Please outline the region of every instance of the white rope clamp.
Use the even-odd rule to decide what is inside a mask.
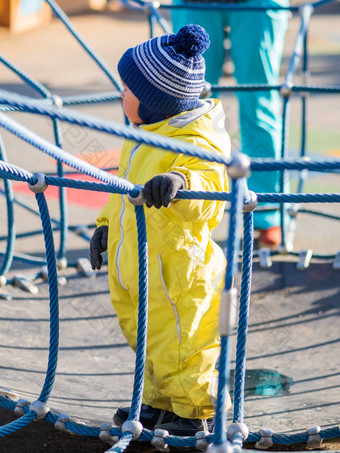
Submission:
[[[299,270],[305,270],[309,267],[312,257],[313,254],[311,249],[306,249],[308,250],[301,250],[299,256],[299,260],[296,267],[298,271]]]
[[[63,413],[58,414],[58,418],[53,426],[57,429],[64,432],[68,432],[70,431],[66,428],[66,424],[70,419],[68,415]]]
[[[34,175],[37,179],[38,181],[34,185],[28,184],[29,189],[33,192],[36,193],[41,193],[45,191],[48,186],[45,179],[45,175],[43,173],[37,172],[38,173],[34,173]]]
[[[314,426],[307,429],[308,436],[307,443],[307,447],[312,449],[320,447],[321,443],[322,443],[322,439],[319,434],[321,430],[320,426]]]
[[[139,190],[139,195],[138,193],[137,197],[133,197],[129,194],[127,194],[127,197],[131,204],[132,204],[135,206],[140,206],[144,204],[146,200],[145,199],[144,193],[143,190],[144,187],[141,185],[135,185],[135,189]]]
[[[231,442],[233,439],[234,434],[238,433],[242,434],[243,440],[244,441],[246,440],[249,434],[249,430],[246,424],[244,423],[233,423],[228,426],[227,433],[228,438]]]
[[[143,430],[143,426],[139,421],[131,420],[126,420],[123,424],[121,428],[122,433],[129,432],[131,432],[134,436],[132,440],[137,440],[140,436]]]
[[[207,98],[211,96],[212,94],[212,87],[210,83],[209,82],[205,82],[203,88],[203,89],[200,96],[202,98]]]
[[[340,252],[337,252],[332,266],[333,270],[340,270]]]
[[[219,332],[221,336],[228,336],[231,332],[236,323],[236,317],[237,299],[238,293],[236,288],[232,288],[229,290],[224,290],[222,293],[220,306],[219,321]]]
[[[231,161],[227,169],[227,173],[232,179],[236,179],[244,177],[248,175],[250,168],[250,159],[246,154],[240,153],[239,152],[232,155]]]
[[[271,267],[272,265],[272,261],[270,255],[270,249],[266,247],[264,247],[259,249],[259,266],[264,269],[267,269]]]
[[[5,287],[7,283],[7,279],[4,275],[0,275],[0,287]]]
[[[268,449],[269,448],[273,446],[273,442],[272,437],[273,431],[270,429],[262,429],[260,430],[261,438],[255,445],[255,448],[262,450]]]
[[[255,192],[254,192],[250,190],[248,191],[249,195],[249,201],[245,201],[243,205],[243,212],[250,212],[255,210],[258,205],[258,198]]]
[[[47,404],[39,400],[35,400],[37,401],[32,402],[29,408],[30,411],[32,411],[36,412],[37,416],[36,415],[35,421],[41,420],[44,419],[50,410],[50,409],[47,405]]]
[[[158,451],[165,452],[170,452],[170,447],[165,443],[164,438],[168,436],[169,436],[169,432],[167,430],[159,429],[155,429],[154,431],[154,435],[151,441],[151,445],[157,449]]]
[[[281,86],[280,90],[280,94],[285,98],[289,98],[291,96],[292,92],[293,83],[291,82],[284,82]]]
[[[195,440],[196,438],[195,448],[200,451],[206,451],[210,445],[206,439],[207,436],[211,434],[209,431],[200,431],[195,433]]]
[[[118,442],[119,438],[118,436],[112,436],[110,430],[116,425],[109,423],[105,423],[101,424],[101,427],[99,435],[99,439],[103,441],[109,443],[107,444],[113,445]]]
[[[14,410],[15,415],[19,417],[25,415],[24,407],[27,406],[28,406],[32,403],[30,401],[23,399],[19,399],[17,402],[16,406]]]
[[[61,97],[57,95],[54,94],[49,98],[53,106],[57,107],[58,108],[62,108],[63,106],[63,101]]]

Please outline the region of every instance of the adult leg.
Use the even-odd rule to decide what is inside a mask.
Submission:
[[[217,84],[222,74],[222,70],[225,56],[224,42],[225,36],[224,27],[226,26],[224,13],[220,11],[214,11],[187,9],[173,9],[171,12],[171,16],[174,33],[178,33],[179,29],[187,24],[196,24],[200,25],[206,30],[209,35],[210,43],[209,49],[203,54],[206,62],[206,80],[213,84]],[[185,4],[180,0],[174,0],[173,4]]]
[[[238,83],[254,83],[279,84],[279,71],[288,19],[288,11],[269,11],[263,12],[230,12],[229,18],[230,24],[231,55],[235,66],[235,76]],[[238,93],[240,116],[242,151],[252,158],[280,158],[282,122],[281,101],[279,93],[275,90],[269,91],[254,91]],[[253,172],[248,181],[249,188],[257,192],[278,192],[280,189],[278,172]],[[261,213],[255,211],[254,220],[255,229],[266,229],[280,225],[280,217],[278,212]],[[244,5],[259,5],[264,6],[274,3],[267,0],[248,0]],[[288,6],[288,0],[282,0],[275,2],[280,6]]]

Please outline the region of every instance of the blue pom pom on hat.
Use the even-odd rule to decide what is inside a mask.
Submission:
[[[204,85],[205,67],[205,61],[202,55],[210,45],[209,36],[201,26],[194,24],[190,24],[181,28],[177,34],[167,34],[149,40],[127,50],[121,58],[118,64],[118,72],[125,85],[130,89],[140,102],[143,112],[150,112],[150,115],[159,118],[170,116],[195,108]]]

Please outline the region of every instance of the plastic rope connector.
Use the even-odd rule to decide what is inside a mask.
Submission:
[[[203,99],[211,97],[212,93],[212,87],[210,83],[209,82],[205,82],[203,88],[203,89],[201,93],[200,98],[204,98]]]
[[[249,190],[248,192],[249,194],[249,201],[245,201],[243,205],[243,212],[250,212],[255,210],[258,205],[258,198],[255,192]]]
[[[255,444],[255,448],[262,450],[268,449],[269,448],[273,446],[273,442],[272,438],[273,432],[271,429],[261,429],[260,432],[261,435],[261,439]]]
[[[264,269],[267,269],[271,267],[272,266],[272,262],[270,254],[270,249],[265,247],[259,249],[259,266]]]
[[[208,453],[233,453],[233,447],[230,442],[226,441],[228,442],[223,442],[222,444],[214,445],[213,444],[208,447],[207,452]]]
[[[43,173],[37,172],[38,173],[34,173],[34,175],[37,179],[37,183],[33,184],[35,185],[28,184],[29,189],[33,192],[36,193],[41,193],[45,191],[48,186],[45,179],[45,175]]]
[[[132,204],[135,206],[140,206],[144,204],[146,200],[145,199],[145,198],[142,185],[135,185],[134,189],[140,190],[139,191],[139,195],[138,193],[137,197],[133,197],[129,194],[127,194],[127,197],[131,204]]]
[[[38,294],[39,291],[37,286],[34,285],[31,281],[26,278],[22,274],[18,274],[13,276],[13,286],[17,287],[32,294]]]
[[[231,332],[236,323],[236,319],[237,297],[238,293],[236,288],[232,288],[228,291],[224,290],[222,293],[220,306],[219,321],[219,332],[221,336],[228,336]]]
[[[315,426],[311,427],[306,430],[308,434],[307,445],[308,448],[314,449],[320,447],[321,443],[322,443],[322,439],[319,434],[321,430],[320,426]]]
[[[16,406],[14,410],[15,415],[19,417],[25,415],[24,407],[27,406],[28,406],[32,403],[30,401],[23,399],[19,399],[17,402]]]
[[[86,258],[79,258],[76,265],[77,269],[87,278],[92,278],[96,277],[96,272],[92,269],[90,261]]]
[[[111,445],[113,445],[119,441],[119,437],[117,436],[112,436],[110,430],[116,425],[109,423],[105,423],[101,424],[101,427],[99,435],[99,439]]]
[[[122,433],[129,432],[131,432],[134,436],[132,440],[137,440],[140,436],[143,430],[143,426],[139,421],[131,420],[126,420],[123,424],[121,428]]]
[[[7,282],[7,280],[5,276],[4,275],[0,275],[0,286],[1,288],[6,286]]]
[[[68,432],[70,430],[67,430],[66,425],[66,424],[70,419],[68,415],[63,413],[58,414],[58,418],[53,426],[57,429],[64,432]]]
[[[83,224],[78,224],[74,230],[74,233],[78,235],[79,236],[88,234],[88,230],[87,226]]]
[[[169,436],[169,432],[167,430],[159,429],[155,429],[154,431],[154,435],[151,441],[151,445],[157,449],[159,451],[166,452],[170,452],[170,447],[165,443],[164,438],[168,436]]]
[[[337,252],[333,263],[332,268],[335,270],[340,270],[340,252]]]
[[[55,106],[59,108],[62,108],[63,106],[63,101],[61,97],[57,95],[53,94],[55,95],[50,96],[50,98],[49,98],[53,106]]]
[[[308,268],[310,264],[312,257],[312,250],[310,249],[306,249],[308,250],[304,250],[300,251],[299,258],[299,260],[296,267],[298,271],[299,270],[304,270]]]
[[[65,257],[61,257],[63,258],[58,259],[56,263],[57,267],[59,270],[63,270],[67,269],[68,263],[67,264],[67,259]]]
[[[250,158],[246,155],[242,153],[235,153],[232,157],[230,164],[228,166],[227,172],[229,176],[233,179],[236,179],[244,177],[248,175],[250,168]]]
[[[249,434],[249,430],[246,424],[244,423],[233,423],[228,426],[227,433],[228,439],[232,441],[233,439],[234,434],[239,433],[242,435],[244,441],[246,440]]]
[[[281,86],[280,90],[280,94],[285,98],[287,98],[291,96],[292,94],[292,90],[293,84],[290,82],[284,82]]]
[[[35,400],[37,401],[32,402],[29,408],[30,410],[36,412],[37,416],[36,415],[35,421],[41,420],[44,419],[50,410],[50,409],[47,405],[47,404],[39,400]]]
[[[206,451],[210,445],[206,439],[207,436],[211,434],[209,431],[200,431],[195,433],[195,437],[196,441],[195,446],[197,450],[202,451]]]
[[[2,396],[6,398],[10,399],[13,401],[18,401],[19,397],[19,395],[15,392],[10,389],[6,388],[0,387],[0,396]]]

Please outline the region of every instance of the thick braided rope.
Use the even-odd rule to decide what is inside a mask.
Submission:
[[[104,93],[93,94],[83,95],[77,95],[61,97],[62,102],[63,106],[82,105],[111,102],[117,101],[121,101],[121,92],[106,92]]]
[[[133,435],[132,433],[127,432],[125,433],[124,433],[119,441],[112,447],[108,450],[106,450],[106,453],[111,452],[123,453],[125,450],[129,445],[134,436]]]
[[[66,241],[68,229],[67,220],[67,213],[66,190],[64,187],[59,187],[59,200],[60,222],[60,242],[58,254],[58,258],[60,259],[66,256]],[[55,143],[58,148],[62,148],[62,144],[61,140],[62,134],[59,120],[53,118],[52,120],[54,136]],[[64,169],[62,163],[59,161],[57,161],[57,173],[59,177],[64,177]]]
[[[59,6],[54,0],[44,0],[51,8],[55,15],[59,18],[69,31],[83,48],[88,54],[97,64],[107,76],[112,83],[117,89],[121,91],[122,87],[119,81],[116,77],[111,70],[97,53],[87,44],[73,25],[67,16]]]
[[[288,130],[289,106],[290,106],[289,102],[290,98],[288,97],[283,99],[282,130],[281,137],[281,161],[285,158],[286,149],[286,145]],[[281,242],[282,246],[285,246],[286,240],[285,236],[286,222],[286,209],[284,205],[285,204],[281,204],[280,209],[280,224],[281,228],[282,236]],[[284,193],[286,188],[288,185],[288,180],[289,174],[283,168],[280,172],[280,179],[279,177],[280,185],[280,192]]]
[[[209,152],[193,145],[173,139],[164,137],[160,135],[130,127],[121,125],[89,115],[82,114],[68,109],[58,109],[45,105],[38,101],[22,101],[18,96],[10,94],[4,90],[0,90],[0,104],[2,103],[21,107],[30,112],[45,115],[71,123],[132,140],[154,146],[158,148],[166,149],[178,153],[182,153],[210,161],[222,163],[228,165],[231,161],[221,154]],[[14,133],[14,129],[21,129],[23,133],[19,136],[27,142],[27,136],[34,137],[30,131],[1,113],[0,116],[0,125]],[[36,142],[38,137],[34,133]],[[33,145],[40,149],[38,145]]]
[[[53,99],[52,93],[43,85],[22,71],[17,67],[6,59],[0,56],[0,61],[19,76],[24,82],[30,86],[49,102]],[[58,254],[59,258],[64,257],[66,253],[66,236],[67,232],[66,203],[66,193],[64,188],[60,188],[59,191],[60,223],[60,245]],[[52,118],[52,122],[55,142],[56,145],[61,148],[61,138],[62,134],[58,119]],[[57,166],[58,176],[63,176],[63,169],[62,164],[58,161]]]
[[[4,185],[6,201],[7,217],[7,232],[6,249],[3,261],[0,268],[0,275],[3,275],[7,273],[11,267],[13,260],[15,241],[16,234],[14,216],[14,208],[13,204],[14,196],[12,186],[10,182],[7,178],[4,178]],[[1,135],[0,136],[0,161],[7,161],[5,150]]]
[[[52,390],[55,378],[58,358],[59,336],[59,315],[58,292],[58,284],[53,236],[49,214],[46,199],[43,193],[37,193],[36,197],[40,212],[44,236],[47,262],[49,286],[50,314],[50,339],[48,364],[45,381],[42,390],[38,399],[43,402],[47,401]]]
[[[36,417],[36,413],[34,411],[30,411],[18,419],[1,427],[0,428],[0,437],[4,437],[5,436],[13,433],[25,427],[33,421]]]
[[[122,193],[130,192],[134,186],[130,183],[109,173],[103,171],[69,154],[47,141],[40,137],[2,113],[0,113],[0,125],[10,132],[49,155],[55,159],[60,161],[86,174],[104,182],[115,185],[122,190]]]
[[[75,124],[115,135],[151,145],[160,148],[214,162],[222,163],[226,165],[230,165],[230,160],[226,159],[223,155],[209,152],[202,149],[196,146],[160,136],[148,132],[135,129],[91,116],[64,109],[57,109],[44,105],[40,102],[36,101],[25,102],[21,101],[19,97],[9,94],[3,90],[0,90],[0,103],[8,103],[11,105],[19,105],[32,113],[37,113],[45,115]],[[340,169],[340,159],[307,161],[300,159],[294,159],[281,161],[260,159],[254,159],[251,163],[251,170],[259,171],[276,170],[298,170],[307,169],[315,171]],[[40,137],[29,132],[29,130],[0,113],[0,125],[30,143],[28,136],[36,140]],[[71,166],[75,167],[68,162],[63,162]],[[15,132],[14,131],[20,129],[21,133],[19,136],[19,131]],[[38,144],[33,145],[40,148]],[[81,161],[84,165],[85,161]]]
[[[38,81],[31,77],[27,74],[22,71],[15,65],[2,55],[0,55],[0,62],[4,64],[6,67],[12,71],[17,75],[27,84],[41,95],[42,97],[47,98],[51,96],[51,94],[49,90],[43,85]]]
[[[227,291],[231,289],[233,284],[233,279],[236,274],[238,253],[239,231],[239,218],[240,208],[243,201],[241,192],[242,184],[242,180],[233,180],[232,185],[229,230],[227,246],[227,265],[225,281],[225,288]],[[218,367],[219,374],[218,385],[218,390],[216,408],[215,426],[214,443],[218,445],[226,442],[225,425],[225,415],[226,387],[228,383],[229,377],[230,338],[227,336],[221,336],[221,349]]]
[[[138,315],[137,341],[134,386],[131,406],[128,418],[130,420],[139,420],[139,417],[142,401],[144,374],[146,351],[148,316],[147,317],[148,307],[148,249],[144,208],[143,206],[135,206],[135,210],[137,223],[138,241],[139,273],[139,292]]]
[[[253,212],[243,214],[243,223],[244,235],[242,269],[242,274],[240,302],[237,339],[236,356],[235,376],[234,383],[234,402],[233,423],[239,423],[243,422],[243,412],[244,394],[245,374],[246,352],[246,343],[247,337],[251,286],[252,266],[253,244]]]
[[[272,90],[281,91],[284,85],[255,84],[247,84],[227,85],[229,86],[214,84],[210,86],[212,91],[226,92],[243,91],[268,91]],[[298,92],[323,93],[340,93],[340,85],[324,86],[296,85],[294,85],[289,88],[294,92]]]

